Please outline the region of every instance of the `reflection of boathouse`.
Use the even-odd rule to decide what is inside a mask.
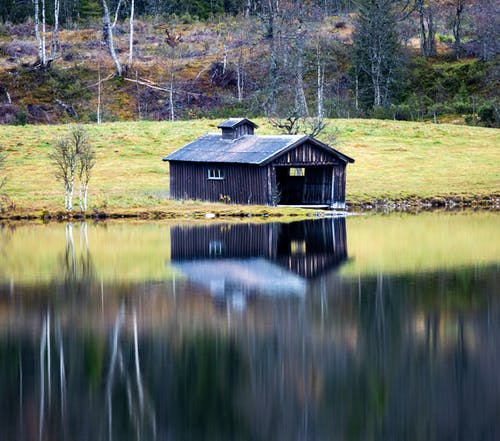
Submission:
[[[342,263],[347,257],[346,231],[345,218],[332,218],[289,223],[247,224],[223,224],[200,227],[177,226],[171,229],[171,253],[172,263],[194,282],[209,287],[212,293],[226,294],[230,291],[245,294],[256,292],[271,294],[305,294],[306,279],[312,279]]]

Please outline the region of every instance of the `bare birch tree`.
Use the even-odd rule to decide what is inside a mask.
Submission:
[[[6,180],[5,176],[3,176],[3,172],[5,165],[5,156],[3,153],[3,148],[4,147],[0,146],[0,194],[5,184]]]
[[[0,211],[4,210],[3,206],[7,203],[8,199],[6,195],[4,194],[3,190],[5,186],[6,181],[6,177],[3,174],[4,169],[5,165],[5,156],[2,151],[3,151],[3,149],[0,145]]]
[[[117,5],[116,7],[114,19],[112,26],[113,30],[116,26],[117,22],[121,5],[122,4],[122,0],[119,0]]]
[[[79,180],[80,186],[79,199],[80,207],[83,212],[87,211],[88,189],[92,170],[95,165],[95,153],[91,145],[87,140],[81,146],[82,148],[79,154],[78,169]]]
[[[41,5],[39,0],[33,0],[34,6],[34,18],[35,36],[37,41],[38,51],[38,59],[39,65],[43,68],[47,68],[54,59],[56,58],[59,45],[59,24],[60,0],[54,0],[54,27],[52,35],[51,52],[50,57],[47,56],[47,47],[46,37],[47,33],[46,24],[46,0],[41,0]],[[41,16],[41,32],[40,29],[40,14]]]
[[[131,0],[130,16],[129,25],[129,52],[127,68],[128,68],[129,70],[132,65],[133,59],[133,47],[134,25],[134,17],[135,1]]]
[[[83,126],[75,126],[71,130],[69,135],[56,141],[53,150],[49,155],[55,166],[56,170],[55,175],[58,180],[63,184],[65,193],[65,209],[70,213],[73,208],[73,201],[75,178],[78,172],[78,177],[81,178],[81,193],[85,198],[85,206],[86,204],[86,196],[88,189],[88,182],[90,179],[90,174],[95,162],[95,157],[89,143],[87,131]],[[85,163],[85,168],[81,165]]]
[[[103,12],[103,31],[110,55],[115,65],[115,70],[118,77],[122,76],[123,69],[118,58],[114,47],[113,34],[113,28],[110,19],[110,15],[108,6],[106,0],[102,0]]]
[[[39,0],[33,0],[34,6],[34,20],[35,34],[37,42],[38,50],[38,56],[39,60],[43,65],[44,61],[43,56],[43,51],[42,40],[40,32],[40,11]]]
[[[296,73],[295,96],[295,107],[299,112],[301,117],[308,117],[309,113],[304,90],[304,65],[303,60],[304,56],[305,36],[305,30],[303,26],[304,19],[303,14],[303,4],[302,0],[296,0],[295,5],[295,10],[297,17],[298,25],[295,34],[295,53],[296,59],[295,63]]]
[[[54,59],[56,58],[59,47],[59,22],[60,4],[60,0],[54,0],[54,27],[53,32],[52,43],[51,58]]]

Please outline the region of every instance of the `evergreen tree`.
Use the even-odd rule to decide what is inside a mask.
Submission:
[[[395,0],[360,0],[358,18],[355,32],[353,36],[354,50],[354,81],[356,85],[356,98],[359,98],[359,104],[366,109],[387,106],[390,102],[402,60],[400,53],[399,35],[396,30]]]

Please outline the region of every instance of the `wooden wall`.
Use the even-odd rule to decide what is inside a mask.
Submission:
[[[245,204],[269,204],[267,180],[267,171],[265,167],[254,166],[250,165],[228,164],[221,163],[217,164],[205,163],[173,162],[170,165],[170,196],[179,199],[196,199],[217,202],[223,202]],[[222,169],[225,179],[217,180],[208,179],[208,169]]]
[[[189,261],[194,260],[261,257],[274,262],[292,272],[306,278],[312,278],[340,264],[347,259],[346,223],[344,218],[311,220],[286,224],[273,223],[261,224],[212,225],[203,227],[177,226],[171,228],[171,261]]]
[[[246,164],[214,163],[203,163],[170,161],[170,196],[177,199],[189,199],[242,204],[274,205],[279,204],[302,205],[328,205],[337,208],[345,208],[345,174],[346,164],[328,152],[310,144],[306,143],[283,154],[266,166],[261,166]],[[288,172],[289,167],[306,167],[306,177],[289,177]],[[224,174],[224,179],[208,179],[208,169],[221,169]]]
[[[308,165],[331,165],[339,163],[338,159],[323,149],[314,146],[308,143],[305,143],[277,157],[273,162],[274,165],[293,165],[297,166]]]
[[[215,258],[234,258],[265,257],[269,255],[275,247],[277,224],[271,223],[267,224],[223,224],[204,226],[176,226],[171,228],[171,260],[193,260]]]

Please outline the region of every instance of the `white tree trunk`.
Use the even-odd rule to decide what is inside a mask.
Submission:
[[[97,109],[96,116],[97,124],[101,124],[101,95],[102,93],[101,88],[102,86],[101,81],[101,77],[100,62],[98,62],[98,79],[97,100]]]
[[[173,95],[174,79],[173,74],[172,76],[169,93],[169,99],[170,113],[170,117],[171,121],[174,121],[175,117],[174,110]]]
[[[242,68],[240,62],[239,62],[237,66],[237,85],[238,101],[241,102],[242,100],[243,91],[243,87]]]
[[[42,8],[42,36],[41,34],[42,42],[42,65],[44,68],[47,64],[46,53],[46,23],[45,4],[45,0],[42,0],[42,4],[41,2]]]
[[[59,18],[60,4],[60,0],[54,0],[54,28],[53,32],[52,45],[51,58],[55,60],[59,46],[59,39],[58,41],[59,35]]]
[[[226,43],[223,43],[223,69],[222,73],[224,74],[226,70],[227,66],[227,61],[228,51]]]
[[[324,80],[324,67],[320,57],[321,50],[318,44],[317,51],[317,117],[322,119],[324,114],[323,105]]]
[[[119,61],[115,51],[113,39],[113,34],[108,6],[106,0],[102,0],[103,10],[103,23],[106,41],[108,46],[109,53],[115,65],[115,69],[118,76],[121,77],[122,75],[122,67]]]
[[[119,12],[122,2],[122,0],[119,0],[116,8],[115,13],[114,20],[112,26],[113,30],[115,28],[117,23]]]
[[[133,46],[134,24],[134,8],[135,4],[134,0],[131,0],[130,18],[130,22],[129,43],[129,49],[128,66],[129,69],[132,65],[133,57]]]
[[[43,55],[42,46],[42,41],[40,33],[39,6],[39,0],[33,0],[35,10],[34,14],[34,18],[35,34],[37,42],[38,48],[38,57],[40,62],[42,62]]]
[[[75,172],[74,167],[73,167],[70,172],[70,176],[67,184],[66,193],[66,209],[68,212],[72,211],[73,207],[73,203],[74,185]]]

